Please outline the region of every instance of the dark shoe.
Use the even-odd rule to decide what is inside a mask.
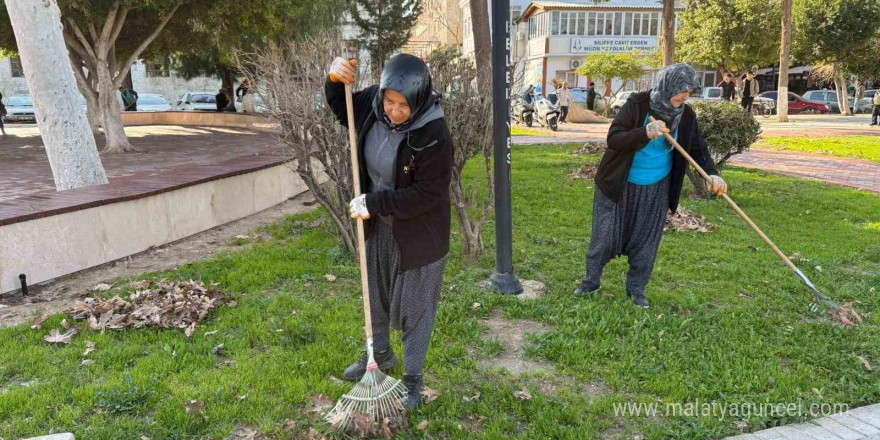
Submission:
[[[404,399],[404,408],[407,410],[412,410],[422,405],[421,394],[423,387],[423,375],[403,375],[403,382],[407,389],[407,393]]]
[[[367,354],[365,350],[359,360],[351,365],[344,371],[343,375],[345,379],[353,381],[360,381],[366,372],[367,362]],[[392,348],[390,348],[384,352],[374,352],[375,360],[381,371],[386,372],[395,367],[399,361]]]
[[[574,295],[576,298],[585,297],[591,297],[595,295],[599,290],[601,286],[592,287],[591,285],[588,285],[586,281],[583,281],[579,287],[575,290]]]
[[[627,291],[627,298],[632,297],[632,300],[635,305],[641,308],[645,308],[646,309],[650,307],[650,304],[644,295],[634,295]]]

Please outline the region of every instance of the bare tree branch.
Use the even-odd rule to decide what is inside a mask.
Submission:
[[[97,57],[93,49],[91,44],[82,32],[78,26],[72,19],[67,19],[68,23],[70,27],[75,34],[90,57],[97,61]]]
[[[127,15],[131,8],[127,5],[122,7],[121,12],[118,14],[114,28],[109,39],[109,43],[114,46],[126,20]]]
[[[146,39],[137,47],[126,61],[116,76],[113,81],[114,86],[118,88],[128,73],[133,63],[137,60],[140,55],[147,47],[159,34],[164,28],[173,16],[179,7],[179,5],[175,5],[165,16],[162,21]]]
[[[115,1],[111,7],[105,19],[104,25],[102,27],[101,33],[95,45],[100,59],[104,59],[107,55],[109,48],[112,43],[109,42],[110,36],[113,32],[116,21],[117,14],[120,6],[120,1]]]
[[[69,27],[65,26],[63,32],[63,36],[68,49],[74,52],[81,58],[81,62],[86,64],[90,70],[93,68],[94,64],[93,60],[86,48],[81,45],[70,31]]]

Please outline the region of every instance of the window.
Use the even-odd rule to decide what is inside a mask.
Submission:
[[[605,14],[603,13],[597,13],[596,28],[596,35],[605,35]]]
[[[11,76],[14,77],[23,77],[24,75],[19,56],[10,58]]]
[[[560,29],[559,30],[560,22],[560,12],[556,11],[552,12],[552,19],[550,35],[559,35]]]
[[[536,17],[530,17],[528,23],[529,40],[530,39],[534,39],[537,35],[537,21]],[[468,20],[465,21],[469,21],[469,18]]]
[[[715,78],[716,80],[716,73],[714,72],[704,72],[703,75],[703,86],[706,87],[712,87],[716,85]],[[710,93],[714,93],[714,89],[713,91],[710,91]]]
[[[633,16],[633,28],[632,35],[637,35],[635,36],[641,35],[640,27],[641,25],[641,18],[642,14],[640,13],[634,13]]]
[[[626,13],[624,16],[624,24],[623,35],[632,35],[632,18],[633,14],[631,13]]]
[[[614,13],[606,13],[605,16],[605,35],[613,35],[614,28],[614,24],[613,20],[614,16]]]
[[[614,16],[614,35],[623,35],[623,13],[619,12],[617,12]]]
[[[560,25],[558,35],[568,35],[569,33],[568,25],[569,25],[569,12],[560,12]]]
[[[650,23],[650,31],[649,35],[655,36],[659,35],[658,30],[659,30],[658,23],[658,15],[660,14],[654,13],[651,14]]]
[[[170,73],[163,64],[157,63],[145,63],[145,73],[147,77],[170,77]]]
[[[192,103],[209,104],[217,103],[214,95],[200,94],[193,94],[191,100]]]
[[[138,99],[138,104],[151,105],[164,105],[168,104],[166,100],[160,95],[145,94],[141,94]]]
[[[721,89],[719,88],[713,88],[708,90],[708,98],[720,98],[721,96]]]
[[[587,15],[587,35],[592,36],[596,35],[596,12],[589,12]]]
[[[569,15],[569,23],[568,30],[570,35],[575,35],[577,32],[577,13],[575,12],[570,12]]]
[[[585,31],[586,13],[584,12],[579,12],[578,14],[577,27],[577,35],[582,35],[580,36],[586,35]]]
[[[23,96],[13,96],[9,98],[8,102],[8,106],[33,106],[33,102],[31,97],[22,95]]]

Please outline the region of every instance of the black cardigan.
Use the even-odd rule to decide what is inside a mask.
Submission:
[[[398,147],[395,169],[395,190],[389,191],[369,192],[371,182],[367,169],[364,154],[366,135],[377,121],[373,108],[373,102],[378,91],[378,86],[372,86],[353,94],[353,104],[358,137],[359,168],[361,189],[366,195],[367,208],[371,216],[365,223],[365,233],[369,238],[374,234],[378,215],[394,217],[392,231],[400,253],[399,268],[403,271],[414,269],[435,262],[447,254],[449,249],[451,218],[449,187],[452,172],[453,160],[452,140],[444,118],[434,120],[408,134]],[[344,85],[328,80],[325,84],[326,99],[337,119],[343,126],[348,127],[345,99]]]
[[[614,201],[618,201],[627,184],[628,175],[636,152],[647,146],[650,140],[647,135],[644,123],[650,109],[650,91],[634,93],[621,108],[613,120],[607,136],[607,148],[600,163],[595,180],[597,186],[609,198]],[[680,123],[678,142],[709,175],[717,175],[718,173],[697,123],[696,115],[691,107],[686,104]],[[678,206],[686,169],[689,165],[685,158],[676,151],[670,176],[669,209],[675,213]]]

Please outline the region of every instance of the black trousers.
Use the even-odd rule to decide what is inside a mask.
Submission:
[[[562,114],[560,118],[560,122],[566,122],[567,116],[569,110],[569,106],[561,106],[561,108]]]
[[[742,105],[744,109],[747,113],[751,111],[751,107],[754,100],[754,98],[752,97],[743,97],[742,100]]]
[[[874,107],[872,115],[872,124],[876,124],[874,125],[880,124],[880,105],[874,105]]]
[[[593,111],[594,109],[594,105],[595,99],[588,99],[587,102],[587,106],[590,111]]]

